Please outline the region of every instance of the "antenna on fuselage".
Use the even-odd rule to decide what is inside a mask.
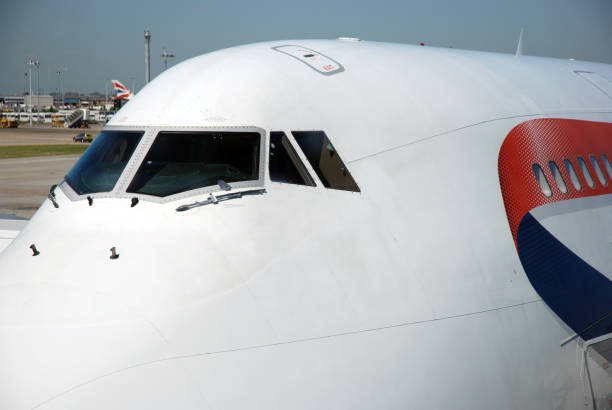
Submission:
[[[515,56],[520,56],[523,54],[522,47],[522,43],[524,30],[522,26],[521,28],[518,42]]]

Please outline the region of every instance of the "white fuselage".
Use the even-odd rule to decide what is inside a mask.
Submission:
[[[586,69],[612,79],[612,67],[601,64],[365,42],[299,40],[265,43],[224,50],[188,60],[164,72],[135,96],[108,124],[105,130],[138,130],[146,132],[113,192],[92,194],[93,204],[63,183],[55,190],[58,209],[48,200],[0,257],[0,409],[154,408],[209,409],[409,409],[504,409],[581,408],[595,397],[602,409],[612,393],[612,380],[604,368],[590,366],[591,382],[586,382],[580,339],[560,348],[559,343],[572,334],[528,282],[509,229],[498,176],[498,153],[507,134],[525,120],[553,117],[612,123],[612,99],[573,71]],[[176,212],[177,206],[206,199],[218,186],[161,200],[125,192],[128,183],[160,130],[263,130],[261,194]],[[296,150],[318,186],[314,187],[271,182],[267,170],[268,132],[282,130],[297,149],[292,130],[324,130],[362,191],[350,192],[325,188],[300,150]],[[590,236],[582,228],[586,222],[601,227],[597,240],[612,236],[612,195],[605,196],[594,210],[566,209],[561,237],[578,230],[584,238],[570,246],[589,248]],[[327,75],[272,47],[296,44],[341,64],[343,70]],[[612,261],[604,246],[598,255],[600,272],[612,276]],[[120,258],[108,258],[114,246]],[[33,258],[30,244],[41,253]],[[140,201],[131,208],[132,196]]]

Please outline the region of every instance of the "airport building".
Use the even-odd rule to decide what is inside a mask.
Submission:
[[[35,108],[40,107],[41,109],[48,108],[54,105],[53,96],[49,95],[34,95],[30,96],[26,95],[22,98],[27,106],[32,106]]]
[[[31,105],[35,110],[39,109],[44,110],[54,107],[71,106],[76,107],[80,106],[85,107],[97,106],[112,107],[112,98],[108,99],[100,95],[67,96],[62,99],[57,96],[40,94],[31,96],[32,104],[30,102],[30,95],[8,95],[0,96],[0,107],[4,110],[17,111],[28,110]]]
[[[29,95],[24,95],[18,96],[12,95],[14,96],[0,96],[0,102],[3,108],[6,108],[11,110],[15,109],[16,110],[23,107],[27,107],[31,106],[36,109],[39,107],[42,109],[46,109],[54,106],[54,100],[53,96],[49,95],[34,95],[30,97]]]
[[[4,108],[11,110],[16,110],[23,106],[24,104],[24,97],[23,95],[19,96],[14,95],[10,96],[0,96],[0,104],[4,110]]]

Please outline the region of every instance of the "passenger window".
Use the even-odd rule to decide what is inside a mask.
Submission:
[[[259,158],[260,136],[257,132],[160,132],[151,147],[126,192],[145,194],[162,197],[217,184],[220,179],[227,183],[259,180]]]
[[[573,165],[570,160],[566,158],[565,160],[564,158],[564,163],[566,170],[570,177],[570,179],[574,187],[577,191],[581,191],[582,190],[582,186],[574,168]]]
[[[607,181],[599,164],[595,156],[590,154],[589,158],[597,176],[600,182],[603,186],[607,186]]]
[[[343,162],[326,135],[323,131],[294,131],[292,133],[305,155],[311,165],[321,180],[325,187],[335,189],[360,192],[360,190]]]
[[[593,189],[595,185],[593,179],[589,171],[586,163],[582,157],[577,158],[580,169],[584,176],[588,186]]]
[[[552,192],[550,186],[542,169],[538,164],[533,164],[532,168],[537,182],[543,194],[547,197],[552,197]]]
[[[606,154],[602,154],[602,158],[604,163],[604,167],[605,167],[610,178],[612,178],[612,165],[609,160]]]
[[[270,178],[272,181],[311,186],[316,186],[316,185],[292,146],[284,132],[270,132],[269,165]]]
[[[103,131],[97,136],[92,144],[66,176],[67,183],[80,195],[92,193],[110,192],[114,187],[144,133],[140,132],[116,131]]]
[[[567,187],[558,167],[554,161],[550,161],[549,163],[549,167],[555,181],[558,187],[563,194],[567,194]]]

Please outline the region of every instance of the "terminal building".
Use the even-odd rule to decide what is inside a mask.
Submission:
[[[18,110],[24,106],[24,96],[18,96],[12,95],[14,96],[0,96],[0,104],[3,110],[11,110],[9,111]]]
[[[28,107],[31,106],[35,108],[35,109],[40,107],[40,109],[48,109],[54,105],[53,96],[49,95],[24,95],[24,102]]]
[[[47,110],[53,107],[58,108],[68,106],[76,107],[107,106],[112,106],[112,98],[108,99],[101,95],[85,95],[77,96],[69,95],[64,97],[63,100],[57,96],[43,94],[31,96],[27,95],[0,95],[0,108],[5,111],[28,111],[30,106],[35,110]]]
[[[49,95],[35,95],[31,96],[27,95],[21,95],[19,96],[13,95],[11,96],[0,96],[0,101],[3,109],[14,110],[19,110],[20,108],[24,108],[32,106],[34,110],[35,109],[48,109],[54,106],[54,100],[53,96]]]

